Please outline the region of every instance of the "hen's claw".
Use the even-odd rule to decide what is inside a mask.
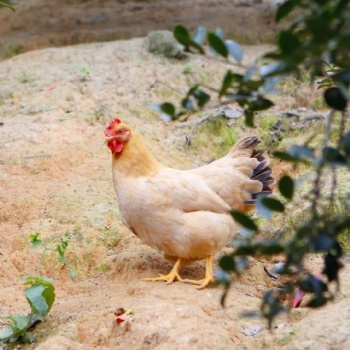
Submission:
[[[185,279],[187,280],[182,280],[182,282],[186,283],[195,284],[193,285],[198,285],[200,286],[196,288],[199,290],[203,289],[206,287],[211,283],[215,281],[214,275],[213,272],[212,259],[213,259],[212,255],[211,255],[206,258],[206,269],[205,278],[200,280],[191,280]]]
[[[215,281],[215,280],[213,276],[207,276],[203,279],[199,280],[191,280],[185,279],[187,280],[182,280],[182,282],[186,283],[195,284],[193,285],[198,285],[200,286],[196,288],[199,290],[204,289],[206,287],[211,283]]]
[[[178,259],[170,273],[166,275],[160,274],[159,277],[149,278],[142,279],[145,281],[155,282],[160,281],[164,281],[168,282],[166,283],[167,285],[172,284],[175,280],[179,280],[181,283],[183,280],[180,276],[178,271],[180,267],[181,263],[181,259]]]

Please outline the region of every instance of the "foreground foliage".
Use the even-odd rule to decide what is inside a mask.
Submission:
[[[23,284],[29,286],[24,292],[26,298],[30,306],[31,310],[30,314],[23,316],[7,316],[8,321],[0,330],[0,346],[7,343],[24,342],[33,342],[35,339],[34,335],[30,332],[35,326],[38,323],[45,319],[52,307],[55,301],[55,294],[54,281],[51,279],[40,275],[40,271],[41,265],[45,256],[48,251],[56,251],[60,260],[68,269],[71,277],[73,280],[75,277],[75,273],[69,266],[66,258],[65,253],[69,243],[69,233],[68,231],[62,239],[54,246],[49,246],[45,244],[39,238],[41,233],[36,233],[29,236],[31,243],[31,248],[43,247],[37,270],[37,275],[33,276],[27,276],[23,277]]]
[[[305,219],[292,227],[276,230],[273,239],[260,239],[259,234],[264,230],[258,223],[242,213],[232,212],[233,218],[242,225],[242,236],[232,242],[235,247],[233,253],[223,257],[220,262],[221,270],[217,271],[217,280],[225,286],[225,292],[222,299],[223,304],[232,279],[231,272],[240,273],[247,264],[247,256],[283,254],[286,262],[277,273],[291,275],[290,282],[281,289],[270,291],[264,296],[260,314],[267,318],[270,327],[275,316],[286,310],[286,306],[280,302],[286,295],[292,295],[296,287],[313,295],[307,306],[319,307],[334,299],[334,294],[339,288],[339,271],[342,266],[343,249],[341,243],[341,235],[349,235],[350,217],[348,209],[349,195],[339,191],[338,172],[350,169],[350,133],[348,129],[348,119],[347,106],[350,99],[348,88],[350,81],[350,61],[349,0],[311,0],[287,0],[280,5],[276,13],[276,21],[281,21],[294,12],[296,19],[276,35],[276,49],[262,57],[267,64],[245,67],[240,63],[244,53],[239,44],[230,40],[225,40],[221,30],[207,33],[206,28],[200,27],[192,37],[187,28],[178,24],[174,29],[174,35],[188,53],[216,56],[216,60],[224,58],[228,64],[245,69],[245,73],[241,74],[228,70],[223,78],[221,88],[195,85],[188,90],[179,107],[167,102],[154,105],[153,108],[160,112],[163,120],[168,121],[176,119],[183,115],[205,107],[211,101],[214,90],[223,105],[235,102],[244,110],[246,126],[254,126],[254,119],[257,113],[271,108],[274,104],[267,95],[275,91],[279,83],[291,75],[297,76],[306,70],[309,74],[311,83],[317,79],[318,87],[325,89],[324,96],[325,101],[331,109],[326,116],[326,126],[321,144],[312,146],[312,138],[302,145],[295,145],[286,151],[276,151],[273,156],[291,164],[296,171],[301,164],[307,164],[313,171],[312,186],[300,197],[295,196],[296,182],[291,176],[284,176],[277,184],[278,191],[271,197],[259,196],[257,203],[258,214],[264,219],[272,220],[280,215],[285,215],[294,207],[302,205],[305,209]],[[323,254],[323,278],[316,278],[305,268],[304,261],[306,256],[311,253]],[[337,130],[336,138],[332,132],[335,126]],[[324,186],[326,179],[330,185]],[[340,204],[340,209],[334,210]]]
[[[15,9],[12,5],[11,1],[5,0],[0,0],[0,8],[2,7],[6,7],[12,9],[10,10],[15,11]]]

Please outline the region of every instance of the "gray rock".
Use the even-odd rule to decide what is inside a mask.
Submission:
[[[155,31],[148,34],[144,41],[144,45],[149,52],[171,58],[181,58],[183,55],[182,50],[180,45],[173,36],[172,32],[164,30],[159,31]]]

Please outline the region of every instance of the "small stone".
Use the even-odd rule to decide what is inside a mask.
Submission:
[[[146,48],[149,52],[171,58],[181,58],[183,54],[181,48],[179,44],[174,37],[172,32],[164,30],[159,31],[155,31],[148,34],[144,40],[144,44]]]

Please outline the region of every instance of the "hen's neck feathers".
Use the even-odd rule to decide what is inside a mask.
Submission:
[[[133,130],[130,130],[131,136],[128,142],[124,146],[124,148],[120,154],[113,154],[113,166],[115,170],[118,174],[137,177],[140,176],[148,176],[160,170],[163,166],[154,156],[146,145],[144,138],[139,134]]]

